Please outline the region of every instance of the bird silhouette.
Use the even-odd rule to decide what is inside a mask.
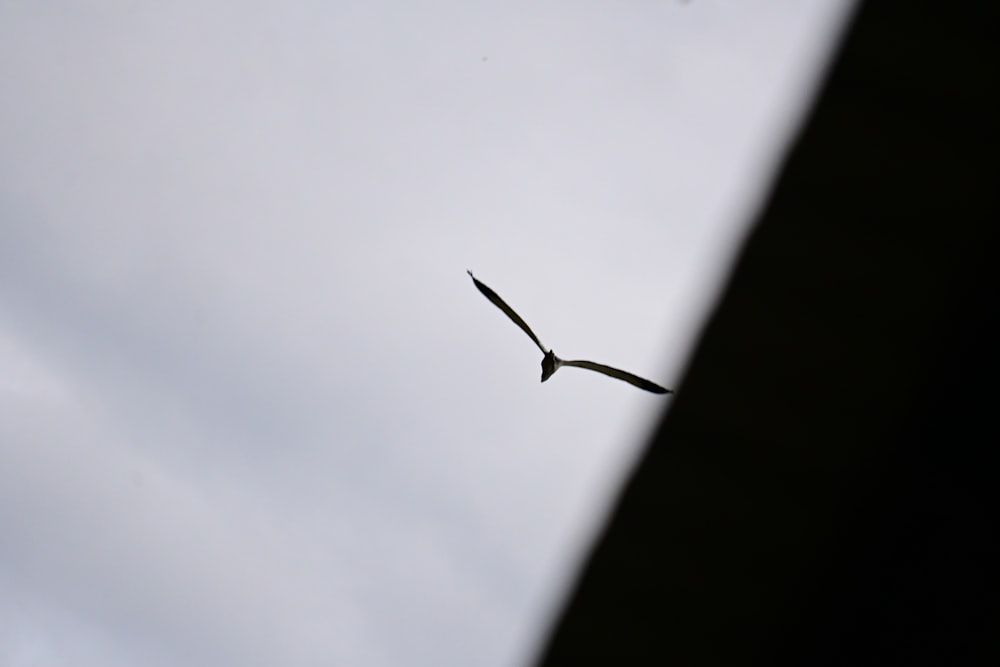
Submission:
[[[543,353],[544,357],[541,362],[542,369],[541,382],[545,382],[550,377],[562,366],[568,366],[589,369],[629,383],[644,390],[659,394],[673,393],[673,391],[660,386],[650,381],[619,369],[589,361],[581,360],[563,360],[556,356],[554,351],[545,347],[523,319],[498,295],[489,287],[476,278],[471,271],[467,271],[478,290],[500,309],[527,334]]]

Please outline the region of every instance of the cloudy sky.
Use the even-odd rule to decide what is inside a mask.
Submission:
[[[0,664],[7,666],[521,666],[533,653],[622,475],[669,399],[587,371],[567,368],[540,385],[540,352],[474,288],[466,268],[501,294],[562,357],[594,359],[674,387],[729,260],[800,117],[848,8],[848,0],[550,1],[133,2],[0,2]]]

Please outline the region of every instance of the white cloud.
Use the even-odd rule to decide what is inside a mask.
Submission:
[[[454,3],[430,3],[96,5],[70,2],[0,5],[0,303],[0,662],[12,664],[190,664],[513,665],[530,654],[604,503],[665,401],[599,375],[566,371],[540,386],[537,350],[472,287],[463,271],[470,267],[514,305],[558,352],[617,364],[668,385],[676,381],[724,261],[738,237],[844,6],[840,1],[609,5],[605,3]]]

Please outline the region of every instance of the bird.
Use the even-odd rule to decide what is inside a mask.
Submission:
[[[658,394],[670,394],[674,392],[648,380],[622,370],[602,364],[584,360],[563,360],[556,356],[553,350],[545,347],[524,320],[494,291],[475,277],[471,270],[467,270],[477,289],[525,332],[542,352],[544,356],[541,362],[542,371],[541,382],[545,382],[561,367],[566,366],[582,368],[592,370],[623,381],[650,392]]]

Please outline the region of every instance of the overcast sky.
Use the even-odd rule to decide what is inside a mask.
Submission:
[[[464,272],[471,269],[510,303],[561,357],[593,359],[674,387],[725,269],[799,120],[849,7],[847,0],[634,1],[352,0],[328,2],[0,2],[0,664],[7,666],[522,666],[534,653],[615,488],[669,399],[588,371],[566,368],[541,385],[538,348],[479,293]]]

